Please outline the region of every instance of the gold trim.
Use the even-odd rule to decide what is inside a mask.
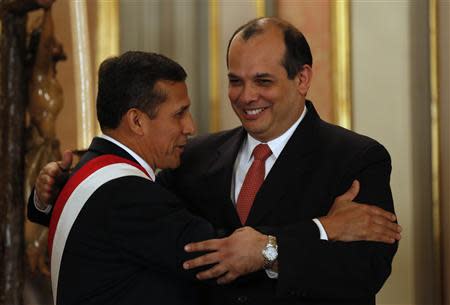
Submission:
[[[439,136],[440,123],[439,112],[440,105],[439,96],[439,63],[438,36],[438,0],[429,0],[429,9],[430,65],[431,115],[431,135],[432,179],[432,200],[433,236],[435,259],[434,269],[437,291],[435,291],[438,305],[443,298],[443,289],[442,272],[441,268],[442,264],[441,257],[441,244],[440,193],[440,143]]]
[[[120,24],[119,13],[119,0],[110,0],[108,1],[97,1],[97,15],[96,38],[95,71],[94,75],[96,87],[98,83],[97,74],[98,69],[102,61],[106,58],[111,56],[115,56],[119,54],[119,28]],[[100,128],[96,119],[96,135],[100,134]]]
[[[349,129],[352,129],[352,109],[351,86],[351,76],[350,47],[351,43],[350,38],[350,5],[348,0],[342,0],[340,1],[331,1],[331,24],[332,46],[332,54],[331,58],[332,64],[332,91],[334,114],[334,121],[339,125]]]
[[[209,126],[210,132],[215,132],[220,130],[220,91],[219,64],[220,66],[219,57],[219,37],[218,0],[209,0],[208,4],[209,18],[209,80],[210,78],[209,86],[210,114],[210,119]]]
[[[95,110],[93,94],[93,86],[90,45],[86,0],[70,1],[70,16],[73,46],[74,72],[77,109],[77,147],[79,150],[86,149],[89,145],[95,133]]]
[[[265,0],[256,0],[255,4],[256,6],[256,17],[264,17],[266,14],[266,9]]]

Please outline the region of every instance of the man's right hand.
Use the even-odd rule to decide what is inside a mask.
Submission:
[[[373,205],[352,202],[359,192],[360,185],[356,179],[349,190],[342,195],[336,198],[330,210],[326,216],[319,218],[320,221],[328,235],[328,240],[341,241],[362,241],[360,240],[382,242],[391,244],[401,239],[400,233],[402,230],[401,226],[396,223],[397,218],[394,214]]]
[[[41,170],[37,178],[35,186],[36,195],[37,195],[39,203],[39,207],[43,210],[49,205],[53,204],[60,191],[60,186],[64,184],[68,177],[69,170],[72,164],[73,156],[71,151],[65,151],[62,156],[62,160],[49,163]]]

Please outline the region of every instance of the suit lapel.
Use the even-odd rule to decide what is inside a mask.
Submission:
[[[234,228],[241,226],[240,221],[233,203],[231,199],[231,185],[234,165],[237,154],[244,138],[246,134],[243,128],[240,128],[230,139],[218,148],[216,152],[215,158],[213,158],[206,175],[205,179],[207,180],[208,190],[212,196],[208,196],[208,198],[213,198],[218,202],[210,203],[218,206],[218,213],[222,213],[221,217],[225,217],[225,223]]]
[[[315,133],[317,125],[320,120],[317,113],[311,103],[307,103],[308,112],[304,119],[299,125],[278,158],[257,194],[248,218],[246,224],[250,226],[256,226],[266,214],[276,207],[278,202],[294,187],[295,193],[302,194],[302,189],[307,183],[307,179],[317,156],[313,153],[316,149],[317,141]]]

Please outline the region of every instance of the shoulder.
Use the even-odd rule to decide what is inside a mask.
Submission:
[[[198,164],[198,162],[203,162],[211,158],[218,149],[239,143],[242,136],[245,133],[242,127],[238,127],[233,129],[210,134],[202,135],[191,139],[186,146],[185,150],[182,156],[182,166],[188,164]]]
[[[330,147],[352,150],[367,150],[376,147],[386,150],[378,141],[370,137],[342,127],[328,123],[324,121],[320,121],[318,130],[320,131],[318,133],[322,140],[327,142]]]
[[[158,183],[153,182],[145,178],[137,176],[125,176],[110,181],[106,183],[100,188],[96,192],[106,195],[111,201],[119,203],[126,202],[135,202],[144,201],[148,203],[156,203],[171,202],[175,203],[178,202],[178,198]]]
[[[383,145],[376,140],[372,138],[344,128],[339,126],[328,123],[324,121],[320,121],[317,130],[317,136],[320,144],[328,153],[335,153],[339,155],[345,154],[357,156],[357,155],[364,156],[375,156],[390,159],[389,153]]]
[[[238,135],[243,132],[243,128],[240,126],[233,129],[222,131],[220,132],[207,134],[195,137],[191,139],[186,147],[186,152],[195,151],[201,152],[205,150],[209,151],[213,148],[216,148],[224,144],[232,138]]]

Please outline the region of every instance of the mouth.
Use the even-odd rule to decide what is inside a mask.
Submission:
[[[181,145],[176,146],[176,148],[181,154],[184,150],[185,146],[185,144]]]
[[[244,109],[243,112],[245,116],[246,119],[255,119],[259,117],[265,110],[269,108],[270,107],[262,107],[260,108],[248,109]]]

